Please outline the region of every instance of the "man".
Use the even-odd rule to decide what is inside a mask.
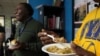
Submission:
[[[17,28],[16,30],[15,39],[13,40],[17,40],[16,43],[16,44],[13,48],[9,48],[10,50],[14,50],[13,56],[44,56],[44,54],[41,50],[42,44],[40,40],[37,36],[37,34],[40,30],[42,27],[42,25],[37,21],[32,18],[33,12],[34,12],[32,8],[29,4],[25,3],[21,3],[17,5],[16,9],[15,16],[18,21],[20,21],[20,23]]]
[[[99,52],[100,48],[99,45],[100,47],[99,43],[100,44],[100,1],[100,0],[93,0],[98,3],[99,3],[99,4],[95,5],[97,7],[88,14],[87,15],[83,22],[83,23],[76,35],[76,36],[73,42],[71,42],[71,46],[74,52],[79,56],[100,56],[100,50]],[[45,42],[50,38],[46,38],[46,35],[44,38],[43,35],[44,32],[42,31],[43,32],[39,32],[38,35],[40,38],[43,44],[49,44],[49,42]],[[56,35],[54,34],[53,34],[51,35]]]
[[[99,49],[100,44],[99,46],[100,42],[100,23],[99,25],[100,21],[100,4],[100,0],[93,0],[98,3],[99,3],[99,4],[96,4],[95,7],[97,7],[88,14],[87,15],[84,21],[83,22],[83,23],[76,35],[76,37],[72,43],[72,49],[80,56],[100,56],[100,51],[99,53],[100,47]]]

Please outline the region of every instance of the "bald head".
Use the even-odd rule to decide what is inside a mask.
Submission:
[[[27,19],[32,16],[34,11],[30,4],[26,3],[20,3],[16,6],[15,15],[15,16],[18,22],[19,21],[21,22]]]

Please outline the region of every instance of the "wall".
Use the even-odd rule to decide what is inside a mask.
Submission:
[[[4,15],[10,17],[11,15],[12,17],[14,13],[13,13],[17,4],[21,2],[26,2],[26,0],[16,0],[18,1],[14,0],[0,0],[0,15]]]
[[[69,43],[72,39],[73,37],[73,33],[72,24],[73,26],[72,20],[73,22],[72,16],[73,18],[72,13],[72,2],[73,4],[72,0],[65,0],[64,5],[65,3],[65,37]],[[38,14],[39,16],[38,11],[37,8],[36,10],[37,5],[43,4],[48,5],[52,5],[53,0],[29,0],[29,2],[32,6],[33,7],[35,12],[34,13],[33,17],[37,20],[38,20],[38,16],[39,18]]]
[[[37,21],[39,18],[38,14],[39,16],[38,12],[39,14],[37,7],[37,6],[42,4],[43,5],[52,5],[52,1],[54,0],[29,0],[28,2],[31,4],[34,9],[34,14],[33,16]]]

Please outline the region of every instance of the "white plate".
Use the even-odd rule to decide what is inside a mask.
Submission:
[[[42,47],[42,51],[49,54],[49,56],[68,56],[77,55],[74,53],[63,54],[59,54],[48,52],[47,49],[48,47],[53,46],[57,46],[59,48],[65,48],[66,46],[70,48],[70,43],[52,43],[54,44],[49,44]]]

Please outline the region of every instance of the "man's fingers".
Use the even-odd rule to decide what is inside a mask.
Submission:
[[[52,38],[46,37],[43,37],[39,38],[43,41],[46,40],[50,40]]]
[[[42,44],[45,44],[43,45],[53,43],[53,41],[49,39],[50,40],[46,40],[42,41]]]
[[[39,32],[38,35],[39,37],[47,35],[45,33],[47,32]]]

